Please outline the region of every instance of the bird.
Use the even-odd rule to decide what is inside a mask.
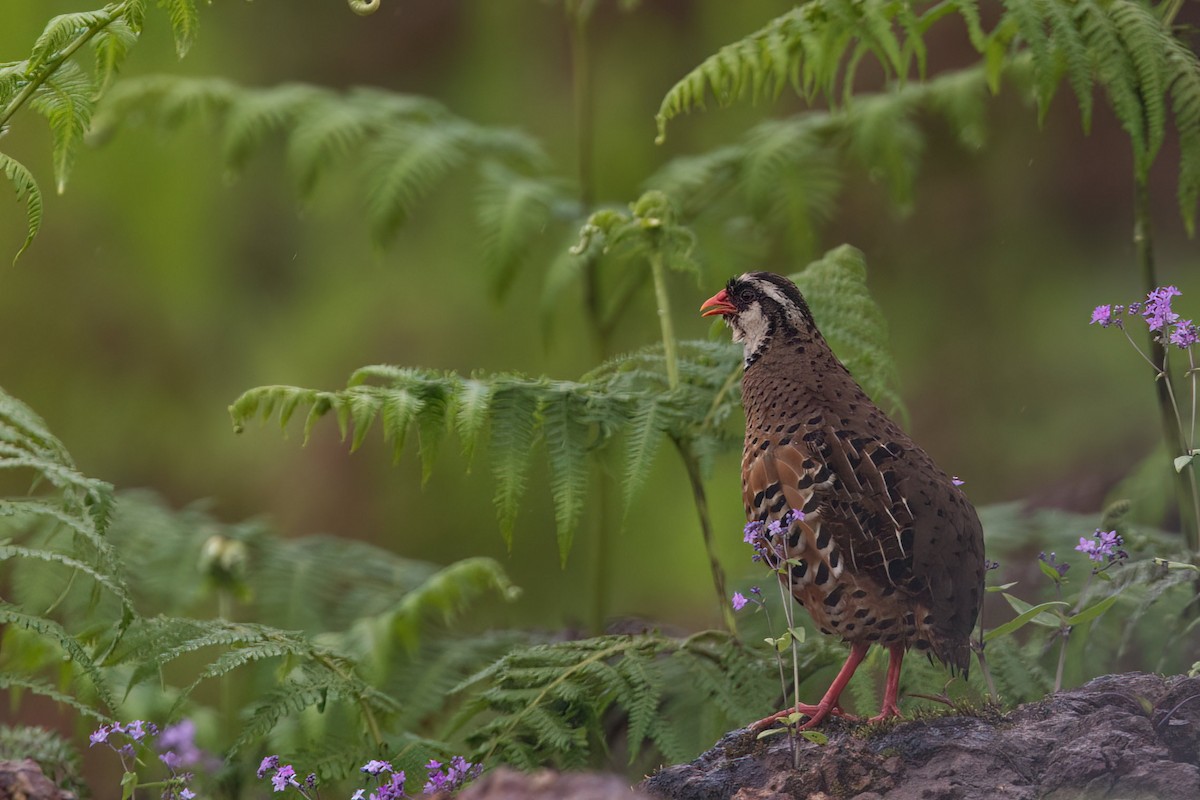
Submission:
[[[811,730],[832,715],[849,717],[840,707],[840,696],[872,644],[888,649],[889,661],[881,711],[870,722],[901,716],[898,703],[900,669],[907,650],[923,651],[966,677],[971,653],[970,639],[984,594],[985,559],[982,526],[958,479],[951,477],[868,397],[827,343],[798,287],[785,277],[769,272],[747,272],[735,278],[700,307],[701,316],[721,316],[744,349],[742,400],[746,422],[742,469],[742,493],[747,520],[747,537],[777,574],[784,589],[807,611],[823,634],[838,636],[851,647],[849,655],[824,696],[815,704],[799,703],[751,725],[760,731],[797,712],[809,719],[797,727]]]

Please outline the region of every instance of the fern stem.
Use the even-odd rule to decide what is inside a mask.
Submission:
[[[669,387],[673,390],[679,387],[679,372],[677,360],[677,344],[670,312],[669,296],[666,285],[664,264],[661,253],[656,251],[650,255],[651,270],[653,277],[662,339]]]
[[[590,0],[574,0],[566,5],[571,24],[571,51],[574,109],[578,166],[579,198],[584,209],[590,208],[594,202],[594,147],[595,135],[593,117],[594,97],[587,26],[594,3]]]
[[[107,15],[98,18],[96,22],[86,27],[83,32],[56,55],[45,62],[39,74],[32,76],[29,82],[0,112],[0,130],[3,130],[11,118],[62,65],[101,30],[107,27],[126,13],[128,2],[122,2],[111,8]]]
[[[1163,437],[1171,457],[1185,454],[1187,448],[1183,444],[1182,426],[1175,405],[1171,374],[1168,367],[1164,345],[1150,332],[1150,358],[1153,363],[1162,365],[1161,379],[1155,383]],[[1134,245],[1146,293],[1158,288],[1158,283],[1153,244],[1148,182],[1147,175],[1136,175],[1135,180],[1134,207]],[[1200,498],[1192,470],[1186,475],[1177,471],[1175,480],[1181,530],[1188,548],[1194,553],[1200,550]]]
[[[376,748],[382,747],[384,740],[378,721],[365,698],[361,694],[356,699]],[[334,660],[319,652],[314,652],[313,657],[315,661],[345,681],[349,681],[350,677]]]
[[[733,635],[737,637],[737,625],[727,597],[725,576],[715,551],[712,524],[699,462],[689,445],[680,439],[671,437],[685,465],[693,493],[694,504],[698,515],[703,539],[717,597],[718,605],[721,610],[726,626]]]

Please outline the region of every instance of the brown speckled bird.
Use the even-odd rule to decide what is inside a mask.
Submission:
[[[982,530],[975,510],[949,476],[868,398],[822,337],[798,288],[786,278],[762,271],[739,275],[700,308],[703,316],[722,315],[745,350],[743,393],[746,427],[742,474],[744,503],[748,521],[761,523],[760,549],[797,601],[805,607],[823,633],[839,636],[852,647],[848,659],[824,696],[816,705],[800,704],[758,722],[759,730],[796,711],[809,717],[803,728],[813,728],[830,714],[842,714],[838,698],[872,643],[882,644],[890,653],[882,711],[873,721],[899,715],[897,696],[902,659],[909,648],[930,652],[953,670],[969,670],[970,636],[980,609],[985,571]]]

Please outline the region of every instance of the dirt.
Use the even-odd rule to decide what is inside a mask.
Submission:
[[[835,720],[821,729],[830,736],[827,745],[799,741],[799,768],[795,768],[787,735],[760,740],[746,729],[732,732],[690,764],[666,767],[638,787],[655,797],[677,800],[1152,800],[1200,800],[1200,679],[1132,673],[1100,677],[1077,689],[1059,693],[1004,714],[956,715],[901,723],[886,732],[869,732],[860,725]]]

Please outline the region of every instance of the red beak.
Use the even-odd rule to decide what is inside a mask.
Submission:
[[[728,294],[726,290],[722,290],[702,304],[700,310],[703,317],[718,315],[733,315],[737,314],[737,309],[731,302]]]

